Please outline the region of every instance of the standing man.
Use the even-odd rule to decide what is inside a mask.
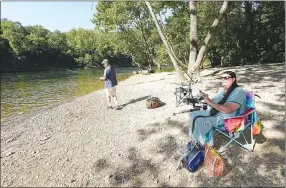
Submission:
[[[100,80],[105,80],[105,88],[107,97],[108,107],[110,109],[112,109],[111,100],[112,97],[114,102],[114,103],[116,111],[117,109],[118,111],[118,105],[116,93],[116,88],[117,82],[116,73],[114,68],[111,64],[108,59],[104,59],[102,63],[103,64],[105,68],[103,77],[100,77]]]

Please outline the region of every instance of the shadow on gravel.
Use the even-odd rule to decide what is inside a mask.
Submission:
[[[110,177],[111,184],[117,187],[119,186],[130,181],[133,187],[138,187],[142,186],[142,180],[140,179],[140,175],[144,173],[146,173],[150,179],[154,179],[154,182],[158,176],[159,173],[157,168],[155,164],[152,163],[152,159],[143,159],[138,152],[135,147],[131,147],[128,152],[128,159],[131,165],[125,165],[128,167],[124,168],[125,167],[116,169],[114,173]]]
[[[250,68],[246,70],[240,71],[239,70],[237,71],[238,83],[241,84],[247,84],[252,82],[253,83],[262,83],[266,82],[266,81],[275,83],[278,82],[285,82],[285,73],[284,66],[278,66],[277,68],[276,66],[274,71],[269,71],[269,69],[273,69],[273,68],[265,66],[265,67]],[[264,90],[265,86],[263,86],[259,88]]]
[[[221,86],[219,79],[218,79],[220,74],[227,70],[234,70],[234,72],[236,72],[238,80],[238,84],[242,86],[247,85],[250,83],[256,83],[259,85],[260,83],[271,82],[275,85],[271,84],[264,86],[258,86],[254,88],[257,89],[267,89],[271,90],[271,88],[276,87],[275,83],[285,83],[285,66],[282,64],[278,64],[276,65],[264,65],[251,67],[244,69],[240,69],[240,67],[230,67],[215,71],[214,72],[207,75],[202,76],[205,77],[212,77],[212,80],[210,81],[212,85],[206,88],[206,90]]]
[[[166,119],[165,122],[161,123],[155,123],[146,125],[144,129],[139,129],[137,132],[139,136],[139,140],[142,141],[146,140],[146,139],[154,134],[155,134],[160,131],[165,130],[169,128],[179,128],[182,133],[182,134],[187,136],[188,134],[188,125],[181,122],[176,121],[168,119]]]
[[[222,68],[224,69],[217,70],[209,74],[205,75],[204,76],[204,77],[213,76],[218,76],[219,73],[223,73],[225,71],[229,70],[229,68]]]
[[[279,102],[285,102],[285,93],[283,94],[275,94],[275,95],[278,99]]]
[[[180,147],[178,143],[177,142],[175,137],[169,135],[169,136],[163,138],[158,141],[156,149],[156,152],[163,155],[168,159],[172,157]]]
[[[225,164],[224,175],[223,177],[208,177],[203,169],[203,168],[194,173],[189,173],[187,170],[180,173],[186,173],[186,175],[180,179],[180,186],[190,186],[191,181],[195,181],[198,187],[215,185],[220,186],[227,185],[232,186],[237,185],[246,187],[251,186],[259,186],[257,187],[266,186],[282,186],[284,182],[282,180],[285,174],[285,156],[282,154],[285,149],[285,139],[279,138],[275,138],[267,139],[262,132],[260,135],[255,136],[256,142],[261,147],[255,147],[254,152],[250,152],[233,143],[230,146],[225,152],[221,154]],[[158,139],[154,144],[153,151],[158,154],[163,156],[163,159],[175,164],[178,157],[177,151],[182,147],[178,142],[177,138],[172,135],[166,135],[163,137]],[[145,129],[138,131],[140,141],[141,140],[145,140],[154,135],[160,131],[176,127],[180,129],[183,135],[188,136],[188,126],[180,122],[166,119],[163,123],[156,123],[147,125]],[[217,149],[228,141],[223,135],[215,133],[215,148]],[[281,125],[286,122],[284,118],[273,127],[278,131],[282,131]],[[165,182],[159,182],[159,185],[165,185]],[[244,135],[249,139],[250,133]],[[275,116],[271,118],[275,121]],[[270,173],[263,173],[267,171]],[[261,148],[262,145],[263,151]]]
[[[109,167],[109,165],[105,159],[101,159],[97,160],[97,161],[94,165],[95,169],[98,171],[100,171],[108,167]]]
[[[159,108],[165,106],[166,104],[166,103],[161,101],[161,104]]]
[[[182,137],[188,137],[188,124],[173,120],[167,119],[162,123],[157,123],[149,124],[145,126],[145,129],[141,129],[137,131],[139,137],[139,141],[144,141],[155,135],[159,133],[159,132],[166,131],[169,129],[173,129],[175,128],[180,130]],[[172,135],[167,135],[157,140],[154,144],[153,152],[165,156],[162,158],[169,160],[172,158],[177,159],[179,158],[178,153],[179,150],[185,146],[180,144],[179,145],[178,139]]]
[[[263,101],[262,99],[258,99],[262,101],[262,103],[261,101],[262,105],[266,105],[265,106],[270,108],[272,113],[278,113],[285,112],[285,105],[280,105],[267,102],[263,102]]]
[[[134,99],[131,100],[127,103],[120,105],[119,110],[123,109],[124,107],[130,104],[145,100],[149,98],[151,96],[149,95],[147,96],[146,96]]]
[[[285,148],[285,138],[278,137],[268,137],[267,131],[276,131],[285,133],[285,118],[278,120],[279,116],[277,113],[284,110],[284,106],[271,103],[262,102],[262,106],[268,106],[274,110],[268,113],[257,111],[262,122],[268,120],[276,122],[270,130],[265,129],[260,135],[255,136],[256,142],[256,146],[254,152],[250,152],[233,143],[230,146],[225,152],[221,154],[225,164],[225,172],[223,177],[210,177],[201,169],[194,173],[189,173],[188,171],[170,172],[171,174],[180,173],[185,174],[180,179],[180,187],[190,186],[192,182],[195,182],[197,187],[210,187],[214,185],[219,186],[240,186],[244,187],[255,186],[260,187],[285,186],[284,175],[285,177],[285,158],[284,154]],[[116,169],[114,175],[110,180],[114,186],[122,186],[122,183],[129,182],[134,186],[140,186],[145,185],[141,175],[149,174],[148,180],[157,180],[158,186],[169,186],[167,182],[158,180],[159,170],[156,166],[161,165],[153,162],[152,154],[161,156],[164,162],[176,165],[177,155],[177,151],[183,147],[179,142],[179,138],[173,135],[163,133],[161,137],[154,141],[150,154],[150,158],[144,159],[135,148],[130,148],[128,158],[131,163],[120,169]],[[239,79],[238,84],[245,85],[249,85],[249,83],[278,82],[285,82],[285,77],[284,66],[276,67],[274,71],[269,71],[269,67],[254,67],[236,71]],[[189,138],[188,134],[189,128],[188,124],[173,120],[167,119],[162,123],[147,124],[144,128],[137,131],[139,141],[144,142],[148,139],[153,139],[158,133],[167,132],[171,129],[177,128],[181,137]],[[215,133],[214,138],[216,150],[228,140],[222,135]],[[270,85],[261,87],[263,93],[269,89],[274,88]],[[281,98],[285,98],[284,94],[272,94]],[[134,103],[135,99],[124,105],[125,106],[131,103]],[[144,98],[139,98],[139,101],[149,98],[147,96]],[[245,136],[249,138],[250,134]]]
[[[213,90],[214,88],[218,88],[222,87],[222,83],[220,79],[215,79],[215,82],[211,82],[213,83],[210,85],[206,86],[205,91]]]

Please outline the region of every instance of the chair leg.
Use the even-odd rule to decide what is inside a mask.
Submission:
[[[180,93],[179,102],[178,106],[182,103],[184,98],[184,94]]]
[[[176,107],[178,107],[180,105],[181,101],[182,98],[181,93],[175,93],[176,97]]]
[[[248,150],[253,152],[255,143],[255,141],[253,137],[252,131],[253,129],[253,125],[250,125],[250,143],[248,143],[242,131],[242,134],[246,143],[243,147],[247,149],[248,149]]]
[[[253,151],[254,145],[253,139],[251,137],[251,143],[248,143],[243,132],[241,133],[246,143],[247,144],[242,145],[242,147],[250,151]]]
[[[250,125],[250,143],[248,143],[245,137],[243,131],[242,134],[243,136],[246,143],[247,144],[245,144],[242,146],[248,150],[253,152],[255,143],[255,141],[253,137],[252,130],[253,132],[253,125],[254,124]]]
[[[230,137],[228,136],[230,135],[228,135],[222,131],[218,129],[214,129],[225,136],[230,139],[231,139],[226,145],[219,147],[221,148],[217,151],[220,153],[224,152],[229,144],[234,140]]]
[[[176,93],[176,108],[179,104],[179,97]]]
[[[222,132],[221,133],[223,134],[228,138],[231,140],[225,145],[221,147],[220,148],[218,151],[220,153],[224,152],[230,144],[234,141],[238,144],[242,146],[242,144],[241,144],[236,140],[239,136],[238,137],[234,136],[236,137],[231,137],[226,134]]]
[[[252,125],[251,127],[251,141],[250,145],[247,141],[243,132],[242,132],[238,135],[242,134],[243,137],[246,144],[242,144],[236,140],[239,136],[238,137],[234,136],[235,137],[230,137],[230,136],[223,132],[218,129],[215,130],[219,132],[228,138],[231,140],[225,145],[221,147],[220,148],[218,151],[220,153],[224,152],[230,144],[234,141],[239,145],[244,148],[248,150],[249,151],[253,151],[255,142],[253,139],[252,130]]]

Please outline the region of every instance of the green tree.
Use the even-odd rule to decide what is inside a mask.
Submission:
[[[27,47],[28,42],[25,36],[26,36],[26,32],[27,33],[25,29],[21,24],[20,22],[13,22],[6,19],[2,19],[1,22],[2,22],[1,25],[3,33],[2,35],[1,33],[1,37],[9,41],[9,45],[12,49],[16,56],[17,55],[21,55],[27,51],[26,45]]]
[[[35,26],[29,26],[25,27],[26,32],[26,36],[25,37],[27,41],[27,45],[25,47],[28,53],[37,55],[41,55],[47,52],[49,48],[47,40],[48,39],[47,36],[50,31],[49,31],[41,26],[37,25]]]
[[[151,32],[154,27],[152,21],[147,8],[143,2],[99,2],[96,8],[97,12],[94,16],[93,22],[95,23],[98,30],[102,30],[106,32],[113,33],[114,37],[113,46],[116,52],[132,57],[134,62],[133,63],[140,66],[148,63],[149,67],[155,65],[160,66],[156,60],[155,48],[158,44],[157,41],[159,38],[158,34]]]

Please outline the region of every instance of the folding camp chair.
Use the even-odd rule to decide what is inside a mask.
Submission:
[[[191,83],[187,83],[189,84],[182,84],[180,87],[176,88],[174,93],[176,97],[176,104],[177,108],[181,103],[183,103],[189,98],[193,98],[192,92]]]
[[[185,101],[183,100],[190,97],[191,97],[191,89],[187,86],[181,85],[183,86],[181,86],[177,88],[176,89],[174,93],[176,97],[176,106],[178,106]]]
[[[249,151],[253,151],[254,147],[255,141],[253,138],[253,127],[255,123],[257,123],[258,119],[255,106],[255,96],[260,96],[256,95],[255,95],[253,91],[245,91],[246,95],[246,111],[239,115],[239,116],[232,118],[224,118],[220,116],[218,117],[217,122],[217,126],[214,127],[214,130],[230,139],[228,143],[220,148],[217,152],[222,152],[226,150],[226,149],[233,141],[236,142],[236,143]],[[244,134],[245,130],[250,130],[250,144],[247,140]],[[241,134],[245,143],[242,143],[237,140],[240,136]],[[222,118],[223,120],[223,124],[218,125],[218,123]],[[224,126],[225,130],[221,128],[223,128]]]

